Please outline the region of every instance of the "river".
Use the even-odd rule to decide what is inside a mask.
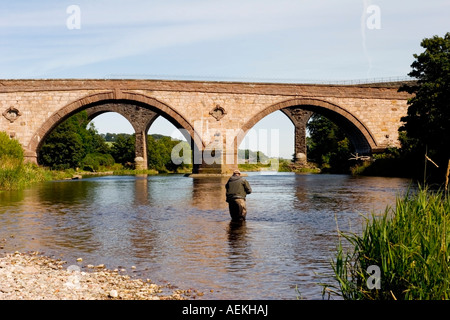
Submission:
[[[332,283],[330,261],[334,256],[338,241],[337,230],[359,232],[366,214],[384,211],[387,205],[394,206],[396,195],[403,194],[410,184],[409,180],[400,178],[356,177],[345,175],[304,175],[287,173],[271,174],[248,173],[248,179],[254,192],[247,197],[248,216],[246,222],[240,225],[230,223],[224,188],[227,178],[192,178],[178,175],[130,176],[108,176],[87,178],[79,180],[46,182],[21,191],[0,192],[0,237],[6,239],[2,252],[25,251],[36,251],[65,260],[69,264],[81,264],[75,260],[83,257],[82,266],[104,264],[110,269],[122,268],[133,277],[147,278],[158,284],[170,284],[183,289],[196,289],[205,293],[200,299],[322,299],[322,282]]]

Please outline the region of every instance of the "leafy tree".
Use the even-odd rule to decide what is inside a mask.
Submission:
[[[86,128],[89,122],[86,111],[82,111],[72,116],[63,122],[48,135],[39,151],[38,160],[40,164],[56,169],[63,169],[80,167],[87,154],[96,153],[109,153],[108,147],[104,141],[97,133],[95,127],[91,124],[89,128]]]
[[[414,54],[415,61],[411,64],[412,70],[408,75],[418,80],[415,84],[402,86],[399,90],[414,94],[408,102],[409,105],[407,115],[401,119],[405,123],[400,129],[400,136],[403,151],[410,156],[410,160],[418,164],[423,164],[425,151],[444,171],[450,156],[450,32],[443,37],[436,36],[422,40],[421,45],[425,50],[419,54]]]
[[[169,142],[166,140],[160,139],[156,139],[151,135],[147,137],[147,146],[148,162],[149,168],[158,170],[159,171],[167,171],[166,165],[171,161],[171,152],[170,154],[171,149],[167,150],[168,149],[164,142]],[[170,138],[167,139],[170,141]]]
[[[256,154],[256,159],[258,163],[267,163],[269,159],[268,156],[266,156],[263,152],[259,151],[257,151]]]
[[[135,135],[123,134],[119,134],[115,136],[115,141],[111,148],[111,154],[116,162],[125,165],[134,163],[135,155]]]
[[[238,159],[239,163],[246,163],[247,162],[253,164],[261,163],[265,164],[269,162],[269,157],[266,155],[261,151],[255,151],[257,152],[247,149],[239,149],[238,152]]]
[[[81,163],[81,166],[83,170],[90,171],[97,171],[103,167],[109,167],[113,166],[115,162],[113,157],[109,154],[95,153],[88,153],[84,158]]]
[[[89,127],[88,132],[91,138],[90,141],[89,150],[88,148],[88,153],[109,154],[110,154],[110,148],[103,137],[99,134],[98,133],[92,122]]]
[[[38,160],[40,164],[57,169],[62,169],[78,167],[81,161],[86,154],[83,144],[83,140],[82,136],[79,132],[88,124],[85,121],[84,115],[80,113],[71,117],[62,123],[48,135],[44,143],[39,151],[39,155]]]
[[[150,169],[155,169],[161,172],[166,172],[168,171],[175,172],[179,169],[184,168],[189,166],[186,163],[176,164],[172,161],[172,149],[181,142],[178,140],[173,140],[171,137],[155,134],[147,136],[147,147],[148,165]]]
[[[106,142],[115,142],[116,138],[118,134],[112,133],[107,133],[102,135],[104,138]]]
[[[351,149],[351,145],[349,140],[341,128],[325,117],[319,114],[314,114],[306,126],[311,136],[307,139],[308,147],[308,159],[323,168],[332,172],[347,172],[349,168],[348,158],[350,157]]]

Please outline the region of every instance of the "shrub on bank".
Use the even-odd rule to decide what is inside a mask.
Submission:
[[[395,209],[388,209],[380,216],[372,215],[361,235],[351,234],[342,234],[344,238],[348,240],[351,248],[348,252],[344,252],[342,242],[339,243],[335,261],[331,263],[337,285],[324,285],[330,290],[346,299],[359,300],[363,299],[378,300],[390,299],[403,300],[419,300],[450,299],[450,197],[442,192],[434,192],[424,189],[412,194],[397,198]],[[379,289],[372,284],[379,278]],[[380,272],[377,276],[373,272],[377,267]]]
[[[22,161],[24,157],[23,149],[18,141],[14,139],[11,139],[6,132],[0,132],[0,162],[3,157],[9,157],[19,159],[17,160]]]
[[[14,190],[23,188],[33,183],[48,180],[50,175],[36,165],[29,163],[23,163],[23,160],[22,160],[8,156],[4,156],[0,158],[0,190]]]
[[[24,171],[23,164],[23,152],[22,148],[20,144],[17,140],[11,139],[6,132],[0,132],[0,190],[7,190],[15,188],[15,186],[23,184],[23,175]]]
[[[22,147],[18,141],[9,137],[5,132],[0,132],[0,190],[15,190],[24,188],[34,183],[44,181],[61,178],[68,176],[64,173],[51,171],[41,168],[34,164],[28,163],[24,163],[24,159]]]
[[[94,153],[90,153],[85,156],[85,157],[81,162],[81,166],[82,170],[94,172],[106,167],[113,167],[115,163],[114,158],[109,154]]]

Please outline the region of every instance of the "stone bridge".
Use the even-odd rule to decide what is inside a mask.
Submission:
[[[346,131],[357,153],[366,154],[381,152],[390,146],[398,146],[398,129],[401,124],[400,118],[406,114],[408,94],[398,92],[399,84],[331,85],[260,83],[148,80],[104,80],[53,79],[47,80],[0,80],[0,131],[5,131],[20,142],[24,149],[26,158],[36,163],[40,147],[48,134],[59,124],[70,116],[85,109],[91,119],[105,112],[117,112],[129,120],[136,133],[136,167],[147,168],[146,137],[148,129],[158,116],[162,116],[182,131],[193,149],[194,173],[211,173],[228,174],[237,167],[237,149],[247,133],[257,122],[273,112],[280,110],[286,114],[295,126],[295,157],[298,162],[306,162],[306,123],[313,112],[324,115],[336,123]]]

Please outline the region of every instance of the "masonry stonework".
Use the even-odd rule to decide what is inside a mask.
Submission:
[[[296,128],[296,154],[306,153],[303,138],[307,119],[314,112],[324,114],[346,130],[359,153],[379,152],[390,146],[398,146],[398,129],[401,124],[400,119],[407,111],[407,101],[410,96],[406,93],[399,93],[396,86],[370,85],[353,86],[216,82],[139,80],[0,80],[0,131],[5,131],[21,143],[29,160],[36,161],[40,146],[46,135],[60,123],[74,113],[85,110],[93,117],[103,112],[114,111],[123,114],[135,128],[137,139],[136,158],[145,157],[145,134],[157,116],[163,116],[180,129],[191,139],[193,149],[200,155],[196,168],[196,172],[228,174],[237,167],[237,149],[247,132],[260,120],[272,112],[282,110],[292,121]],[[140,165],[145,167],[146,157]]]

